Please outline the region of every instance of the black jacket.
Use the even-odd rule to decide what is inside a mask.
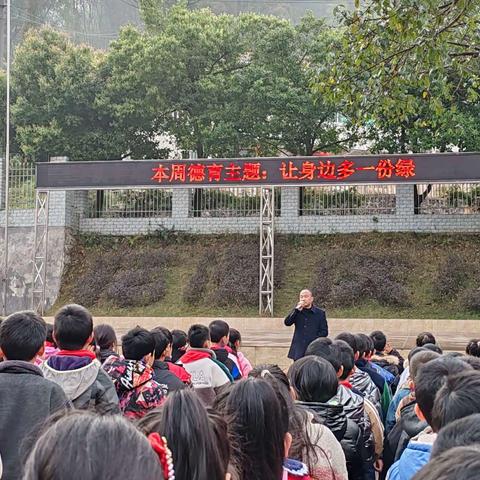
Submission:
[[[415,400],[402,408],[400,420],[395,425],[389,433],[384,442],[384,453],[383,457],[384,461],[384,472],[387,472],[391,465],[398,460],[407,446],[410,440],[424,430],[428,426],[427,422],[419,420],[415,412]]]
[[[342,405],[336,403],[316,403],[298,402],[299,406],[307,409],[313,412],[318,422],[323,424],[330,429],[340,443],[345,455],[349,480],[363,480],[368,455],[365,451],[363,437],[361,429],[356,423],[347,418]]]
[[[23,451],[22,444],[29,439],[31,433],[48,418],[51,414],[60,409],[69,407],[70,403],[60,386],[44,378],[39,368],[30,363],[21,361],[5,361],[0,363],[0,449],[3,465],[3,480],[17,480],[21,478],[22,456]]]
[[[155,360],[153,364],[154,375],[153,377],[168,393],[185,388],[186,386],[175,374],[170,371],[167,362]]]
[[[290,326],[295,325],[295,330],[288,356],[291,360],[296,360],[303,357],[308,346],[312,341],[319,337],[328,337],[328,326],[325,311],[313,305],[310,309],[305,309],[299,310],[295,308],[284,320],[285,326]]]

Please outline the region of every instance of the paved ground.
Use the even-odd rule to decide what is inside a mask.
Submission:
[[[334,336],[341,331],[361,332],[368,333],[377,329],[384,331],[393,345],[400,350],[409,350],[414,346],[417,334],[423,331],[432,331],[436,336],[438,341],[444,350],[454,350],[463,351],[467,342],[473,338],[480,338],[480,320],[395,319],[349,319],[329,318],[330,336]],[[285,348],[289,346],[294,329],[283,326],[283,318],[274,318],[236,317],[226,319],[232,328],[237,328],[242,334],[244,347],[275,347]],[[109,323],[114,327],[120,336],[129,329],[137,325],[149,328],[161,325],[171,329],[178,328],[185,330],[193,323],[207,324],[215,318],[201,317],[95,317],[95,323]]]

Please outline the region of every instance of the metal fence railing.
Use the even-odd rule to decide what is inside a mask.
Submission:
[[[422,214],[480,214],[480,184],[475,183],[473,184],[417,184],[415,194],[415,213]]]
[[[172,214],[172,189],[148,189],[146,190],[100,190],[88,192],[87,203],[85,214],[87,218],[107,218],[170,217]]]
[[[24,161],[16,160],[12,160],[9,171],[9,207],[12,209],[31,209],[35,207],[35,165]]]
[[[260,188],[245,188],[225,187],[227,188],[209,189],[203,189],[199,188],[191,190],[189,215],[192,217],[252,217],[260,215],[260,209],[261,195]],[[275,188],[275,214],[280,216],[281,188]]]
[[[364,185],[348,187],[342,186],[329,185],[317,187],[304,187],[300,189],[300,215],[304,216],[355,215],[395,214],[396,210],[396,189],[394,185]]]

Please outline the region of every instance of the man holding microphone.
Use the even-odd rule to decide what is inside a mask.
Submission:
[[[300,292],[299,302],[289,315],[286,317],[284,322],[286,326],[295,325],[295,330],[288,356],[292,360],[296,360],[303,357],[308,346],[312,341],[319,337],[328,337],[328,326],[325,311],[313,305],[314,299],[310,290],[306,289]]]

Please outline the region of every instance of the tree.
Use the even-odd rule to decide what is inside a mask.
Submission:
[[[372,0],[353,11],[343,10],[340,14],[342,29],[342,48],[338,50],[329,79],[321,79],[318,83],[319,90],[344,102],[347,114],[364,130],[365,135],[374,141],[373,148],[391,151],[425,151],[433,148],[445,150],[457,145],[463,149],[472,148],[472,138],[479,139],[479,133],[474,120],[478,110],[479,80],[478,60],[480,49],[477,31],[480,11],[480,4],[472,0],[425,0],[421,2],[413,0]],[[462,129],[468,130],[468,135],[462,135]]]
[[[99,68],[104,59],[104,54],[93,50],[85,46],[75,46],[63,35],[49,29],[29,32],[21,45],[17,48],[12,69],[12,85],[14,100],[12,107],[12,116],[20,149],[27,157],[37,160],[45,159],[51,156],[67,156],[74,160],[96,160],[120,157],[124,151],[125,145],[121,137],[111,127],[111,118],[100,109],[96,108],[96,98],[104,87]]]

